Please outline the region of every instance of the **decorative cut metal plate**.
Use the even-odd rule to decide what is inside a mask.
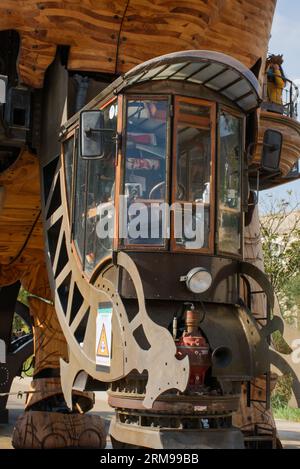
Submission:
[[[100,274],[96,286],[88,282],[80,269],[72,248],[66,197],[64,189],[64,177],[59,160],[49,189],[44,187],[45,200],[44,207],[45,231],[47,247],[47,261],[49,276],[58,318],[69,347],[69,362],[61,361],[61,379],[63,392],[68,406],[71,407],[71,400],[73,384],[83,389],[86,381],[82,378],[83,374],[104,382],[111,382],[126,376],[130,371],[135,370],[141,373],[145,370],[149,373],[145,398],[143,404],[146,408],[151,408],[156,398],[168,389],[177,389],[183,392],[187,385],[189,373],[188,357],[180,361],[175,357],[176,347],[172,337],[168,330],[158,325],[151,320],[147,313],[143,288],[140,276],[135,264],[125,252],[117,253],[117,265],[126,270],[136,288],[139,310],[133,321],[129,322],[124,305],[113,283]],[[113,335],[111,363],[111,367],[102,367],[96,364],[96,322],[98,307],[100,302],[109,302],[113,307],[112,322]],[[143,350],[136,341],[133,334],[141,326],[150,345],[149,350]],[[46,166],[44,173],[50,176]]]

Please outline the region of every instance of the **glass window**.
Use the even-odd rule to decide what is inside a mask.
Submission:
[[[219,173],[218,203],[219,231],[219,251],[237,255],[241,253],[241,172],[242,150],[242,119],[227,112],[222,112],[220,116],[219,129],[219,163],[218,161]]]
[[[83,257],[84,247],[85,216],[86,185],[86,177],[87,161],[79,157],[78,146],[78,141],[76,147],[76,156],[77,162],[76,179],[74,199],[74,207],[73,236],[75,245],[81,261]]]
[[[115,102],[108,105],[103,111],[103,128],[110,129],[114,132],[107,132],[104,137],[104,157],[101,159],[92,159],[88,160],[87,177],[87,198],[85,248],[85,270],[91,272],[99,262],[111,253],[114,233],[113,229],[114,219],[114,199],[115,177],[115,164],[117,121],[117,103]]]
[[[72,181],[73,169],[73,153],[74,139],[74,135],[67,140],[63,143],[64,159],[65,174],[66,192],[68,204],[69,209],[70,209],[71,199]]]
[[[127,116],[125,161],[123,187],[123,204],[125,229],[122,236],[126,245],[164,245],[163,229],[165,208],[161,205],[166,201],[167,191],[166,161],[167,157],[168,99],[152,99],[130,99],[127,103]]]
[[[210,221],[212,183],[211,178],[212,174],[211,169],[211,107],[203,105],[199,103],[186,101],[182,97],[177,103],[175,120],[177,124],[176,131],[176,159],[175,200],[180,208],[181,228],[181,236],[177,236],[175,227],[175,236],[177,246],[185,249],[194,249],[209,248]],[[177,220],[178,212],[174,219]]]

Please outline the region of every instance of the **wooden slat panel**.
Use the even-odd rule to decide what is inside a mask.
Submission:
[[[133,1],[121,0],[104,1],[88,0],[75,1],[71,0],[47,0],[42,3],[36,0],[2,0],[0,4],[0,30],[15,29],[21,34],[21,45],[18,64],[21,81],[33,87],[42,87],[44,73],[54,57],[57,44],[70,45],[70,51],[68,68],[74,70],[86,70],[104,72],[113,74],[125,72],[137,64],[156,56],[180,50],[195,49],[208,49],[228,53],[250,67],[261,57],[265,57],[276,0],[226,0],[137,0]]]
[[[269,1],[267,6],[260,1],[249,2],[244,0],[238,1],[220,1],[210,0],[203,2],[189,0],[184,2],[174,1],[141,0],[140,2],[133,2],[129,4],[122,30],[118,66],[122,73],[138,62],[148,59],[154,55],[158,55],[180,49],[210,49],[227,53],[239,59],[249,67],[259,58],[265,55],[274,8],[274,1]],[[146,42],[147,47],[143,47]]]
[[[299,156],[300,140],[300,122],[283,115],[266,111],[262,111],[260,115],[258,142],[253,162],[259,165],[261,163],[262,149],[263,142],[265,131],[269,129],[277,131],[281,133],[283,137],[282,149],[280,163],[280,169],[283,176],[287,175],[292,169],[298,160]]]
[[[40,212],[40,188],[39,163],[37,157],[32,154],[28,151],[23,151],[13,165],[8,169],[0,174],[0,184],[4,189],[4,197],[3,204],[0,214],[0,264],[9,264],[20,252],[26,242],[26,256],[30,255],[31,250],[33,250],[32,255],[40,258],[43,253],[44,249],[42,225],[40,221],[35,225]],[[27,239],[34,225],[34,229],[28,241]]]

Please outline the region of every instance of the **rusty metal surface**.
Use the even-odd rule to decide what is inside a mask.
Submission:
[[[205,430],[165,430],[157,428],[141,427],[120,423],[115,416],[111,421],[109,433],[115,440],[139,447],[158,449],[182,449],[186,448],[195,449],[244,449],[244,442],[242,434],[238,429],[232,428]]]
[[[269,358],[269,347],[266,339],[262,337],[260,333],[254,317],[246,311],[243,307],[220,305],[206,305],[207,313],[201,325],[201,328],[205,334],[213,350],[219,347],[225,347],[231,350],[232,359],[228,366],[221,368],[213,365],[213,376],[240,381],[247,380],[264,373],[268,370]]]
[[[186,301],[205,302],[205,314],[201,327],[212,351],[221,348],[229,349],[233,360],[224,367],[215,362],[211,373],[227,392],[233,381],[239,383],[266,371],[268,360],[268,346],[265,338],[261,336],[251,313],[244,308],[235,306],[239,299],[238,276],[238,260],[194,254],[165,253],[114,253],[112,264],[101,269],[99,275],[91,280],[85,277],[78,263],[72,245],[68,242],[71,238],[65,190],[65,181],[62,168],[58,167],[58,171],[54,176],[44,208],[46,236],[49,246],[48,265],[59,318],[70,348],[69,363],[61,361],[62,386],[68,403],[70,403],[73,382],[77,374],[82,370],[96,379],[108,382],[117,381],[135,369],[141,373],[146,369],[148,382],[144,393],[138,397],[111,395],[110,400],[112,405],[130,410],[139,406],[141,411],[151,408],[153,412],[186,412],[189,418],[199,403],[212,412],[230,412],[237,409],[237,395],[228,400],[223,396],[197,396],[194,401],[168,401],[167,396],[159,397],[165,391],[174,388],[184,392],[189,376],[189,368],[175,359],[176,349],[168,324],[179,305]],[[103,301],[109,301],[113,307],[113,342],[112,365],[110,369],[101,369],[95,365],[95,328],[98,305]],[[198,266],[206,268],[212,273],[213,281],[211,288],[204,295],[192,295],[178,279],[191,269]],[[74,337],[76,329],[88,310],[88,319],[83,339],[77,342]],[[134,333],[141,328],[149,345],[148,349],[134,338]],[[72,307],[75,290],[80,292],[83,302],[78,311]],[[49,216],[48,211],[58,191],[62,201]],[[60,223],[56,241],[52,244],[51,235],[54,226]],[[135,303],[136,311],[129,316],[129,302]],[[59,293],[66,285],[65,306]],[[59,258],[66,256],[66,263],[58,270]],[[137,432],[128,424],[122,431]],[[119,286],[115,279],[119,270],[120,274]],[[150,438],[147,429],[145,438]],[[64,238],[67,244],[63,248]]]
[[[50,283],[55,301],[55,306],[60,324],[69,346],[69,363],[61,359],[61,382],[64,395],[69,409],[72,404],[72,386],[78,373],[83,370],[94,379],[109,382],[119,379],[134,369],[140,372],[148,370],[148,379],[144,401],[145,406],[151,408],[156,398],[164,391],[175,388],[183,392],[187,385],[189,374],[189,364],[187,356],[182,361],[176,358],[176,347],[172,336],[168,330],[155,323],[150,317],[147,311],[142,281],[134,262],[124,251],[117,254],[116,264],[127,272],[135,287],[138,303],[138,313],[130,323],[124,305],[117,290],[117,286],[102,274],[93,286],[83,274],[75,256],[71,244],[64,241],[70,239],[70,232],[63,166],[58,162],[50,187],[45,191],[48,195],[44,202],[45,234],[47,250],[47,260]],[[96,318],[98,313],[99,303],[104,301],[111,304],[113,309],[112,326],[114,337],[112,348],[112,362],[110,367],[102,368],[96,365]],[[133,333],[141,327],[151,347],[146,351],[136,342]],[[83,338],[79,342],[75,336],[76,330],[86,315],[87,320]],[[73,304],[75,295],[80,299]],[[78,303],[78,307],[73,306]]]
[[[240,395],[229,395],[225,396],[207,395],[196,395],[192,396],[174,395],[163,395],[156,400],[152,408],[152,412],[160,412],[176,414],[198,415],[202,413],[204,415],[228,413],[237,410],[239,403]],[[108,393],[108,403],[113,407],[121,409],[137,410],[144,411],[146,410],[142,403],[143,396],[134,395],[126,393],[114,393],[110,391]]]
[[[262,289],[266,295],[270,306],[270,310],[274,308],[274,301],[275,297],[274,294],[274,290],[268,278],[264,272],[253,264],[246,262],[239,262],[239,271],[240,273],[248,276],[256,281]]]
[[[156,299],[186,301],[199,301],[234,304],[238,302],[237,267],[237,261],[218,257],[207,256],[194,253],[192,254],[163,252],[150,252],[144,253],[132,252],[128,252],[128,254],[135,263],[142,279],[145,296],[148,299]],[[188,290],[184,282],[180,282],[180,277],[187,274],[191,269],[196,267],[202,267],[208,270],[211,274],[213,279],[212,286],[205,293],[196,295]],[[136,296],[133,284],[127,273],[122,270],[120,274],[119,289],[120,295],[125,298],[135,298]]]

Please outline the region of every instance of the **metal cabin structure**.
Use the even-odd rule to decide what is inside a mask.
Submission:
[[[259,191],[299,178],[300,125],[297,119],[298,88],[284,75],[270,80],[271,59],[266,57],[275,0],[184,1],[184,5],[158,0],[117,0],[108,4],[88,0],[76,1],[20,2],[1,2],[0,38],[4,46],[0,53],[0,285],[7,288],[19,281],[30,294],[29,307],[33,325],[35,371],[25,411],[14,432],[13,441],[15,448],[104,447],[106,440],[103,420],[87,413],[93,406],[93,390],[107,388],[109,403],[116,411],[109,430],[114,447],[175,448],[179,447],[206,448],[279,447],[269,401],[274,384],[273,368],[292,373],[294,397],[300,403],[299,370],[290,357],[273,349],[272,333],[279,330],[290,344],[295,336],[282,321],[270,283],[263,272],[256,200]],[[10,306],[16,298],[9,295]]]

